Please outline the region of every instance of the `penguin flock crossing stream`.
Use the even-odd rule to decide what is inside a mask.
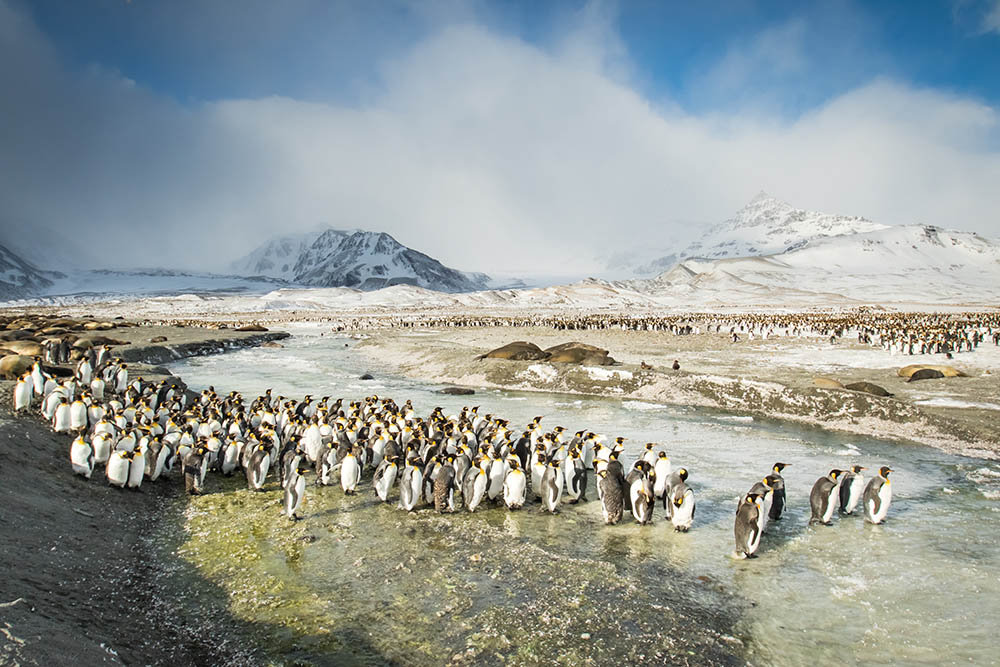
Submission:
[[[204,494],[208,473],[229,477],[241,471],[250,490],[265,491],[270,477],[283,489],[282,514],[296,521],[307,496],[307,476],[316,487],[339,486],[343,494],[370,493],[408,513],[427,506],[442,513],[478,511],[485,506],[504,506],[512,512],[533,504],[543,512],[558,514],[563,507],[589,501],[588,490],[595,487],[605,523],[613,526],[629,516],[642,526],[653,522],[655,509],[661,506],[673,530],[686,533],[695,522],[696,502],[687,467],[674,468],[668,454],[649,442],[626,471],[623,459],[625,438],[606,439],[586,429],[570,434],[563,427],[543,428],[541,415],[521,429],[512,429],[507,420],[466,406],[456,415],[447,415],[439,406],[420,418],[411,404],[373,395],[356,402],[308,395],[298,400],[266,392],[247,403],[238,391],[220,397],[211,386],[199,395],[163,381],[152,383],[130,378],[127,365],[110,356],[78,367],[73,377],[60,381],[44,372],[40,360],[18,380],[13,394],[15,411],[31,410],[34,404],[56,432],[71,434],[70,461],[72,471],[89,480],[100,465],[109,485],[128,490],[165,478],[181,478],[188,494]],[[868,522],[884,522],[892,496],[888,465],[865,486],[860,465],[848,471],[834,470],[817,481],[810,495],[811,523],[829,524],[836,509],[849,516],[860,502]],[[737,558],[755,557],[768,522],[780,520],[785,509],[784,463],[778,463],[739,500],[734,529]]]

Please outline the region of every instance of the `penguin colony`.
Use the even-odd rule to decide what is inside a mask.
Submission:
[[[242,471],[249,489],[262,492],[270,473],[283,489],[282,513],[296,521],[306,493],[306,475],[312,472],[316,486],[339,486],[344,494],[356,494],[363,488],[362,480],[370,471],[372,492],[386,503],[397,486],[397,508],[408,511],[431,506],[438,512],[475,511],[487,503],[517,510],[536,501],[543,512],[558,513],[564,498],[570,505],[587,501],[588,477],[593,473],[605,523],[613,526],[629,515],[640,525],[651,524],[656,506],[661,504],[674,531],[687,532],[694,522],[696,503],[686,467],[674,469],[667,453],[649,442],[627,472],[621,461],[625,438],[608,443],[595,433],[581,430],[570,436],[560,425],[546,432],[537,416],[520,433],[510,430],[508,420],[478,413],[478,407],[465,408],[455,417],[436,407],[426,419],[416,416],[410,401],[399,407],[392,399],[371,396],[354,403],[307,395],[300,401],[265,392],[247,405],[237,391],[220,398],[211,387],[197,396],[165,381],[155,384],[129,378],[128,366],[99,349],[78,362],[73,377],[60,382],[44,371],[40,359],[18,380],[13,395],[15,412],[30,410],[34,402],[56,432],[75,435],[69,449],[72,472],[89,479],[100,465],[110,486],[132,489],[178,472],[189,494],[202,494],[209,471],[228,477]],[[863,467],[855,466],[849,471],[834,470],[817,481],[810,496],[813,523],[829,524],[836,507],[850,515],[861,502],[867,521],[878,524],[885,519],[891,499],[890,468],[885,467],[864,487]],[[785,507],[784,464],[779,462],[740,499],[735,521],[736,557],[754,557],[769,519],[780,520]]]
[[[893,355],[923,355],[971,352],[987,341],[1000,346],[1000,314],[987,312],[939,313],[903,313],[883,312],[865,307],[842,313],[804,313],[782,314],[747,313],[722,316],[715,314],[691,314],[668,316],[634,315],[583,315],[575,317],[557,316],[533,318],[514,316],[456,316],[418,315],[357,318],[343,322],[336,330],[358,330],[375,328],[454,327],[544,327],[559,330],[590,330],[669,331],[677,336],[707,333],[728,334],[734,342],[775,337],[820,337],[834,343],[841,339],[856,338],[857,342],[885,350]]]

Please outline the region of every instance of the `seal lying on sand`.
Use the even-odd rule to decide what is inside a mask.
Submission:
[[[937,371],[941,373],[943,377],[968,377],[965,373],[951,366],[936,365],[919,364],[915,365],[911,365],[901,368],[897,373],[898,377],[910,378],[917,372],[924,369],[928,369]],[[927,376],[930,377],[939,377],[937,376]]]
[[[591,365],[612,365],[616,363],[614,359],[608,356],[608,351],[598,347],[578,342],[569,342],[546,348],[545,352],[551,355],[548,359],[549,362],[582,364]]]
[[[844,389],[861,392],[881,397],[890,397],[894,395],[884,388],[872,383],[862,381],[845,385]]]
[[[475,358],[479,360],[486,358],[491,358],[511,360],[549,360],[550,354],[532,343],[524,341],[515,341]]]

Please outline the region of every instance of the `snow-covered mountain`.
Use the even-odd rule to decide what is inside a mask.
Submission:
[[[777,254],[819,238],[875,231],[888,227],[862,217],[837,215],[799,209],[762,191],[730,219],[711,227],[697,240],[672,253],[654,255],[644,251],[642,260],[633,252],[629,263],[622,260],[628,255],[618,255],[608,260],[607,267],[618,275],[633,275],[639,277],[651,277],[669,269],[678,262],[692,258],[719,259]]]
[[[263,244],[246,256],[233,262],[230,267],[231,271],[237,275],[254,276],[265,276],[291,282],[295,280],[295,265],[301,255],[307,250],[324,231],[316,231],[307,233],[287,235],[276,237]],[[328,230],[346,236],[351,232],[336,232],[336,230]]]
[[[26,297],[37,293],[53,285],[53,280],[64,276],[57,272],[41,270],[20,257],[4,246],[0,244],[0,298],[5,300]]]
[[[698,258],[683,261],[651,281],[639,281],[642,291],[661,294],[688,291],[697,301],[731,299],[740,301],[740,295],[766,290],[772,294],[812,293],[817,306],[828,300],[842,299],[867,303],[924,303],[928,304],[989,303],[1000,300],[1000,242],[975,234],[922,225],[884,227],[868,232],[816,237],[796,244],[786,251],[769,255],[706,260]]]
[[[386,233],[329,229],[320,233],[280,237],[268,242],[247,256],[233,263],[232,271],[244,275],[264,275],[307,286],[322,287],[350,287],[362,290],[373,290],[394,285],[406,284],[444,292],[465,292],[486,289],[489,285],[489,276],[477,273],[466,273],[449,268],[429,256],[405,246]]]

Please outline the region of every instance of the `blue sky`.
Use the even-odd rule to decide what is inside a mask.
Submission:
[[[119,257],[135,254],[137,226],[157,242],[165,260],[189,268],[214,268],[274,233],[313,229],[319,224],[382,230],[459,268],[498,272],[577,273],[597,269],[603,254],[641,247],[663,251],[730,215],[761,189],[803,208],[862,215],[887,223],[927,222],[999,236],[1000,148],[1000,0],[849,2],[485,2],[474,0],[297,1],[0,0],[0,118],[0,167],[13,176],[0,185],[0,216],[8,230],[77,228],[102,236]],[[477,253],[484,244],[499,252]]]
[[[448,23],[474,22],[545,48],[555,43],[588,9],[586,2],[339,2],[324,0],[222,2],[125,0],[66,1],[62,0],[17,0],[15,6],[29,13],[71,67],[108,67],[154,90],[186,102],[274,95],[323,101],[360,102],[378,76],[380,61],[403,56],[413,45]],[[800,113],[874,77],[883,76],[972,96],[994,105],[1000,100],[1000,6],[995,1],[767,2],[743,0],[703,3],[638,0],[593,6],[621,42],[634,84],[653,100],[668,99],[693,111],[724,109],[742,101],[765,102],[788,114]],[[721,83],[736,89],[712,90],[704,80],[737,58],[756,60]]]

